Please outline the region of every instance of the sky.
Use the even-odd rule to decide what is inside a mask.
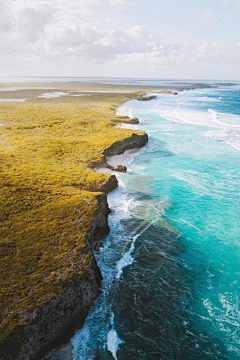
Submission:
[[[33,76],[120,77],[200,79],[240,80],[240,0],[104,0],[0,0],[0,76]]]

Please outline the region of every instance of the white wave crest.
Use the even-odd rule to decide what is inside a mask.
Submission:
[[[116,279],[120,279],[121,276],[124,268],[132,264],[134,260],[132,254],[135,249],[135,245],[136,241],[150,226],[154,224],[157,220],[155,220],[149,224],[141,231],[136,235],[133,237],[132,242],[130,248],[123,256],[118,262],[116,266],[117,273],[116,275]]]
[[[121,339],[119,337],[116,330],[114,328],[114,315],[111,311],[111,322],[112,328],[109,332],[107,336],[107,345],[108,351],[112,353],[113,358],[116,360],[118,360],[117,356],[117,352],[119,348],[120,345],[124,343],[125,342]]]

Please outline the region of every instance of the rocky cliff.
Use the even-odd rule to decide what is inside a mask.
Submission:
[[[34,288],[28,294],[26,298],[30,305],[26,304],[19,310],[16,303],[16,310],[4,314],[3,329],[7,329],[4,335],[4,339],[0,347],[0,360],[39,360],[68,341],[77,330],[82,327],[88,311],[99,294],[102,277],[93,254],[93,242],[105,238],[109,232],[107,219],[110,211],[108,206],[106,194],[118,186],[115,175],[110,175],[107,181],[90,190],[91,198],[82,194],[83,207],[78,210],[78,201],[66,209],[66,213],[59,218],[62,208],[66,201],[59,203],[59,209],[55,216],[49,206],[46,219],[40,208],[36,217],[39,222],[39,216],[43,216],[43,224],[47,223],[50,227],[62,222],[66,223],[66,232],[61,231],[60,226],[58,232],[59,238],[52,242],[56,260],[59,254],[59,261],[66,258],[67,262],[63,272],[58,265],[57,270],[52,272],[38,282]],[[104,150],[101,164],[106,162],[106,157],[123,153],[125,150],[142,147],[148,142],[148,136],[143,132],[138,132],[120,141],[117,141]],[[40,286],[45,291],[40,304],[34,302],[32,296],[31,304],[29,299],[35,291],[38,300],[37,291]],[[43,247],[42,252],[36,258],[36,264],[44,261],[51,252]],[[84,242],[77,244],[79,235],[84,238]],[[33,247],[37,239],[36,230],[33,236]],[[52,277],[56,286],[52,289]],[[66,247],[59,248],[63,241]],[[42,236],[41,228],[38,236]],[[52,236],[54,240],[55,232]],[[94,192],[98,192],[95,196]]]
[[[148,141],[148,136],[146,133],[142,132],[141,133],[133,134],[129,137],[121,141],[117,141],[104,151],[104,155],[105,157],[122,154],[125,151],[129,149],[139,148],[145,146]]]
[[[95,299],[97,298],[99,294],[102,277],[92,252],[93,245],[93,241],[105,238],[109,232],[107,218],[110,211],[108,206],[106,194],[96,194],[97,206],[94,218],[91,225],[91,230],[87,233],[86,246],[84,250],[84,265],[80,258],[78,267],[66,277],[60,293],[48,302],[46,302],[29,313],[20,315],[25,318],[21,325],[16,326],[0,347],[0,360],[12,360],[16,359],[21,360],[36,360],[41,359],[52,350],[66,343],[76,330],[82,327],[86,316]]]

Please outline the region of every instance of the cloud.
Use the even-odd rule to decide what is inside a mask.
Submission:
[[[48,69],[58,69],[63,75],[67,68],[76,75],[80,65],[84,72],[94,69],[99,76],[106,74],[99,73],[100,69],[107,72],[111,69],[111,75],[117,76],[120,68],[123,75],[129,74],[133,76],[147,71],[149,76],[171,76],[176,69],[185,69],[186,73],[191,69],[208,71],[208,69],[215,69],[217,65],[223,74],[228,69],[222,64],[233,64],[236,73],[240,63],[240,46],[237,38],[228,44],[219,42],[200,42],[196,43],[180,42],[170,43],[160,34],[152,33],[144,26],[140,25],[130,26],[126,28],[118,29],[112,27],[106,28],[106,23],[99,21],[97,9],[103,11],[111,1],[113,6],[120,6],[125,4],[125,0],[67,0],[0,0],[0,35],[1,71],[11,73],[16,68],[27,74],[30,68],[38,75],[44,75]],[[198,24],[202,26],[210,26],[214,19],[214,15],[208,11],[202,11],[197,19]],[[164,72],[171,68],[170,74]],[[41,69],[41,73],[37,72]]]
[[[202,11],[199,16],[196,20],[199,25],[204,26],[211,26],[215,21],[214,17],[212,13],[213,12],[207,11]]]
[[[57,54],[63,56],[73,56],[73,55],[84,58],[103,59],[113,59],[119,54],[135,53],[140,52],[149,52],[158,49],[159,45],[161,48],[161,39],[157,36],[153,37],[143,26],[135,26],[124,30],[100,29],[98,25],[91,24],[86,22],[63,29],[60,33],[46,40],[47,47],[52,54]]]
[[[1,0],[0,5],[0,32],[5,32],[10,30],[12,26],[12,18],[11,9],[10,9],[6,0]]]

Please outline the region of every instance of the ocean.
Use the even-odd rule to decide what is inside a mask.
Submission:
[[[137,153],[132,153],[125,162],[128,168],[127,174],[117,174],[119,187],[107,197],[112,211],[109,217],[111,232],[104,242],[104,246],[96,257],[103,275],[102,292],[89,313],[84,326],[71,340],[75,360],[105,359],[132,360],[177,360],[240,359],[240,147],[240,85],[181,91],[176,95],[157,94],[157,99],[147,102],[132,101],[124,104],[117,113],[138,117],[141,123],[136,127],[148,133],[150,142]]]
[[[44,83],[48,84],[55,83],[82,82],[94,82],[102,84],[117,85],[135,86],[152,87],[178,87],[182,88],[191,86],[195,84],[213,85],[213,86],[221,84],[238,84],[240,80],[236,81],[230,80],[226,80],[192,79],[184,80],[186,79],[176,79],[154,78],[138,78],[98,77],[70,77],[64,76],[60,77],[56,76],[52,77],[43,77],[39,76],[35,77],[29,76],[27,77],[21,76],[17,77],[0,77],[0,83]],[[13,91],[16,88],[12,88]],[[6,88],[3,90],[6,91]]]

